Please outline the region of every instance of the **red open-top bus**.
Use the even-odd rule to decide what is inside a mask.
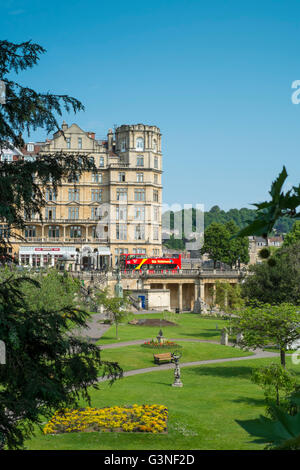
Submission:
[[[120,268],[124,270],[172,270],[177,270],[181,269],[181,255],[178,256],[178,258],[149,257],[145,254],[120,254]]]

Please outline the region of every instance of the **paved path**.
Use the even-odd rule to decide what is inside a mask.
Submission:
[[[180,363],[180,367],[189,367],[193,366],[221,363],[231,362],[245,360],[251,360],[256,359],[278,357],[278,353],[264,351],[260,349],[255,350],[253,355],[249,356],[216,359],[190,362]],[[172,363],[167,364],[163,364],[158,366],[154,366],[147,368],[139,369],[128,371],[123,373],[123,377],[127,377],[135,375],[163,370],[173,369],[176,366]],[[119,347],[138,344],[142,344],[145,340],[134,340],[136,341],[131,341],[119,343],[115,343],[101,346],[101,349],[117,348]],[[221,344],[215,341],[188,339],[181,339],[171,339],[174,341],[178,341],[197,342],[206,343]],[[99,378],[98,382],[102,382],[108,380],[105,378]]]
[[[91,315],[86,328],[76,329],[72,330],[72,334],[79,335],[77,336],[88,338],[91,342],[95,342],[99,340],[103,335],[111,326],[110,324],[103,324],[99,323],[99,319],[103,319],[103,315],[95,313]]]
[[[209,360],[199,361],[180,363],[180,367],[186,367],[219,363],[222,363],[254,359],[278,357],[278,353],[270,352],[258,349],[254,351],[254,355],[241,357],[215,359]],[[80,335],[88,338],[93,342],[98,341],[105,332],[109,329],[111,325],[106,325],[99,323],[100,315],[102,314],[93,314],[86,329],[76,330]],[[172,363],[151,367],[124,372],[123,376],[126,377],[161,370],[169,370],[176,366]],[[99,345],[101,349],[119,348],[125,346],[143,344],[147,339],[141,340],[134,340],[103,345]],[[219,341],[196,339],[197,338],[171,338],[170,341],[187,342],[194,342],[205,343],[220,344]],[[99,383],[108,379],[105,378],[99,378]],[[229,343],[229,347],[234,345]]]

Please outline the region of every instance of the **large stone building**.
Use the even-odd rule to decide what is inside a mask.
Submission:
[[[42,143],[28,143],[23,152],[24,159],[36,158],[38,154],[52,154],[60,151],[87,155],[93,159],[98,171],[93,173],[86,172],[76,181],[64,181],[56,194],[49,188],[45,193],[47,204],[43,211],[43,221],[33,214],[22,234],[26,242],[14,240],[12,251],[16,253],[21,263],[26,265],[41,266],[48,264],[54,265],[58,260],[65,260],[79,270],[79,266],[97,269],[110,265],[115,265],[121,253],[144,253],[150,256],[160,256],[162,252],[161,237],[162,167],[161,136],[159,127],[140,124],[134,125],[122,125],[113,131],[109,129],[106,140],[96,140],[95,133],[83,131],[76,123],[69,127],[64,121],[62,131],[57,131],[52,138]]]

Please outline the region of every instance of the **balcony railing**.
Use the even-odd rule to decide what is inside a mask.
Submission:
[[[26,242],[54,243],[71,243],[69,242],[76,243],[99,243],[97,242],[106,243],[110,242],[108,237],[100,238],[96,238],[90,237],[86,238],[58,237],[29,237],[25,238],[24,236],[24,238]]]

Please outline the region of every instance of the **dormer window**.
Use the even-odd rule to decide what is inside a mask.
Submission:
[[[144,139],[140,137],[136,139],[136,150],[144,150]]]
[[[69,137],[70,138],[66,138],[67,149],[70,149],[71,147],[71,138]]]
[[[29,152],[33,152],[34,150],[34,144],[33,143],[29,143],[28,145],[27,143],[27,151]]]

